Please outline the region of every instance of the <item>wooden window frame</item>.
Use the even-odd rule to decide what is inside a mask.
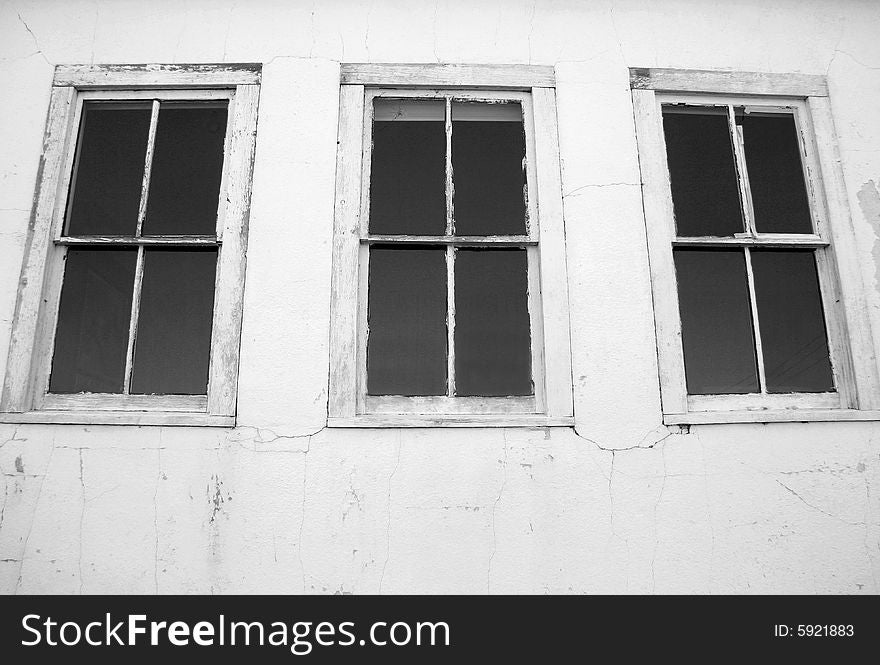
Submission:
[[[880,420],[880,389],[864,290],[833,126],[826,81],[824,76],[695,70],[631,69],[630,73],[652,283],[663,417],[666,424],[843,420]],[[756,332],[759,375],[763,376],[759,329],[749,259],[750,247],[814,249],[836,391],[828,393],[767,394],[761,380],[761,394],[691,395],[687,393],[673,247],[743,247]],[[679,237],[676,233],[662,121],[663,104],[725,107],[733,144],[746,231],[733,237]],[[733,120],[733,106],[764,112],[793,114],[797,128],[814,234],[763,234],[755,231],[742,144]]]
[[[46,128],[42,161],[21,275],[0,410],[0,422],[31,422],[92,424],[234,426],[235,417],[246,246],[261,69],[259,65],[146,65],[70,66],[56,66]],[[144,247],[212,247],[218,250],[207,395],[51,394],[48,389],[66,251],[69,246],[138,247],[136,282],[142,274]],[[63,236],[63,227],[83,104],[90,100],[123,101],[153,101],[146,162],[150,162],[159,101],[229,100],[228,120],[215,236],[140,236],[144,204],[143,189],[136,236],[128,237]],[[132,302],[132,319],[137,312],[137,287]],[[130,371],[132,348],[128,349],[126,378]],[[149,170],[147,166],[143,187],[148,187]]]
[[[560,175],[552,67],[435,65],[353,65],[342,65],[331,315],[331,355],[329,425],[342,427],[505,426],[572,426],[573,417],[568,311]],[[455,246],[506,246],[527,249],[532,366],[535,395],[521,397],[369,396],[366,389],[367,300],[369,245],[379,242],[386,244],[424,243],[447,247],[447,275],[451,264],[449,256]],[[445,99],[447,130],[451,100],[519,103],[522,107],[525,133],[529,224],[525,236],[400,236],[370,235],[368,227],[373,99],[379,97]],[[447,307],[454,322],[454,281],[447,280]],[[446,360],[454,377],[454,349]],[[450,193],[447,169],[447,199]]]

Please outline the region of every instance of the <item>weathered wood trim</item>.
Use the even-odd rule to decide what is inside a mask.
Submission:
[[[632,91],[643,183],[643,193],[652,279],[662,397],[665,422],[672,424],[723,422],[761,422],[814,420],[875,419],[852,416],[854,409],[876,410],[880,405],[876,357],[870,337],[870,325],[858,263],[854,237],[828,98],[819,93],[783,106],[763,105],[760,99],[738,101],[762,109],[793,113],[799,130],[804,171],[816,232],[812,234],[757,234],[753,231],[734,238],[675,238],[659,103],[653,90],[636,87]],[[686,395],[674,271],[670,246],[768,246],[814,248],[837,392],[820,394]],[[676,94],[662,97],[662,102],[728,104],[730,94],[763,94],[759,86],[731,90],[729,82],[719,91],[729,98]],[[691,81],[678,92],[695,90]],[[837,418],[836,413],[850,414]]]
[[[221,244],[219,239],[212,235],[176,236],[165,235],[161,236],[139,236],[64,236],[54,241],[56,245],[67,246],[81,246],[104,245],[124,246],[135,247],[140,245],[151,246],[200,246],[215,247]]]
[[[330,419],[348,422],[358,413],[357,420],[388,415],[423,418],[425,414],[479,416],[481,422],[510,412],[538,416],[546,423],[546,387],[544,354],[552,346],[557,396],[550,414],[569,418],[573,414],[568,323],[568,307],[558,145],[553,89],[543,88],[528,90],[452,90],[433,79],[430,90],[400,89],[401,81],[395,76],[390,88],[376,90],[348,84],[342,88],[339,145],[337,160],[337,203],[334,242],[334,259],[331,336]],[[451,394],[436,398],[376,397],[366,395],[365,359],[366,335],[366,283],[368,246],[373,243],[409,243],[442,245],[451,251],[455,245],[495,246],[506,245],[526,247],[529,252],[530,277],[529,286],[533,344],[532,352],[535,395],[525,398],[504,398],[497,400],[458,398]],[[372,99],[382,96],[446,98],[446,127],[448,140],[450,98],[495,101],[516,101],[522,105],[527,141],[530,219],[535,223],[540,209],[542,226],[546,222],[549,234],[546,252],[538,248],[538,224],[531,224],[528,235],[488,237],[424,236],[370,236],[366,227],[369,204],[368,182]],[[554,319],[555,339],[545,340],[543,330],[549,311]],[[541,111],[533,110],[534,95],[541,96]],[[452,378],[455,358],[450,355],[448,373]],[[545,287],[550,294],[548,302],[543,300]],[[542,175],[536,161],[549,171]],[[447,268],[448,286],[453,272]],[[447,315],[455,311],[448,302]],[[447,181],[447,200],[452,189]],[[538,255],[542,266],[539,278]],[[360,172],[353,171],[359,163]]]
[[[544,382],[543,398],[547,417],[565,417],[573,415],[573,378],[572,374],[569,301],[565,237],[555,89],[546,87],[537,87],[532,90],[531,103],[534,127],[534,144],[537,204],[540,245],[540,271],[543,348],[543,377],[535,372],[536,379]]]
[[[573,416],[561,416],[529,415],[434,415],[430,416],[410,415],[362,415],[350,418],[328,418],[328,427],[357,428],[434,428],[438,427],[465,428],[548,427],[574,427],[574,420]]]
[[[331,330],[330,341],[331,361],[329,383],[329,417],[334,418],[351,418],[356,413],[357,376],[359,253],[362,157],[364,122],[364,87],[359,85],[341,87],[340,98],[336,182],[336,194],[332,265],[333,269],[331,289]]]
[[[408,397],[404,396],[373,396],[367,395],[365,399],[366,413],[373,415],[395,414],[400,415],[479,415],[536,414],[536,400],[534,396],[492,397],[459,397],[448,395]]]
[[[20,413],[0,413],[0,423],[66,424],[83,425],[122,425],[147,426],[230,427],[234,427],[236,418],[229,416],[214,416],[202,413],[166,412],[82,411],[57,411],[42,410]]]
[[[76,136],[75,119],[83,98],[116,98],[112,91],[90,91],[79,95],[73,86],[53,87],[34,215],[30,230],[18,301],[2,407],[3,411],[24,414],[19,422],[67,422],[141,424],[233,425],[234,421],[249,193],[255,138],[259,85],[237,85],[230,111],[231,136],[225,169],[230,177],[224,198],[227,239],[218,262],[209,387],[209,396],[46,394],[52,341],[66,245],[133,245],[142,248],[146,245],[220,245],[214,236],[188,237],[164,236],[149,238],[127,237],[60,237],[62,217]],[[173,76],[155,81],[164,88],[156,93],[163,98],[233,96],[233,92],[166,90],[182,80]],[[154,100],[151,124],[151,142],[155,130],[157,105]],[[144,198],[148,184],[148,168],[141,193]],[[141,91],[115,93],[126,98]],[[140,225],[145,204],[141,201],[139,216]],[[45,411],[47,415],[34,414],[33,408]],[[206,410],[222,419],[209,419]],[[127,360],[126,381],[132,364]]]
[[[842,276],[837,266],[836,247],[829,243],[823,250],[814,252],[826,325],[826,336],[833,370],[836,389],[840,396],[839,408],[859,409],[857,382],[852,353],[854,338],[849,334],[846,309],[841,289]],[[818,145],[808,102],[798,102],[792,116],[797,128],[805,181],[807,185],[808,197],[815,232],[826,241],[835,237],[830,226],[831,213],[825,193],[822,174],[818,159]],[[834,135],[829,138],[837,143]]]
[[[226,202],[224,218],[223,245],[219,253],[215,294],[208,390],[208,414],[221,416],[235,416],[239,369],[240,342],[246,269],[246,256],[251,193],[251,182],[255,151],[260,87],[256,85],[247,84],[237,86],[231,113],[230,147],[228,156]]]
[[[666,425],[698,425],[748,423],[761,423],[822,422],[869,421],[880,421],[880,410],[816,409],[789,409],[783,410],[721,411],[694,412],[683,414],[665,414],[662,421]]]
[[[70,87],[55,87],[51,94],[33,209],[28,232],[14,313],[2,399],[0,405],[3,411],[20,412],[29,410],[31,406],[32,369],[48,254],[52,249],[52,223],[60,180],[69,137],[69,129],[74,109],[75,90]]]
[[[748,246],[743,248],[746,270],[747,291],[751,316],[753,341],[755,346],[755,353],[761,397],[766,399],[767,393],[767,384],[765,362],[763,347],[763,341],[755,287],[754,272],[751,257],[751,250]],[[691,404],[689,399],[689,410]]]
[[[712,70],[697,70],[654,68],[630,68],[630,85],[633,90],[646,90],[693,93],[718,93],[728,95],[763,95],[786,96],[803,98],[810,97],[828,97],[827,81],[825,75],[767,73]]]
[[[42,409],[53,411],[79,410],[84,411],[166,411],[200,413],[206,413],[207,399],[206,395],[145,395],[80,393],[78,394],[47,394],[42,401]]]
[[[827,409],[841,409],[841,399],[839,394],[835,392],[826,393],[805,393],[773,394],[763,393],[729,394],[687,395],[688,412],[714,411],[781,410],[814,409],[820,408]]]
[[[139,246],[137,254],[130,311],[129,326],[125,366],[123,378],[123,393],[127,394],[130,389],[134,359],[135,346],[138,328],[140,304],[143,286],[143,281],[145,258],[144,246]],[[45,399],[40,408],[45,408],[46,404]]]
[[[827,247],[830,243],[826,240],[818,236],[793,234],[786,236],[774,236],[769,234],[762,236],[726,237],[677,237],[672,240],[672,247],[685,247],[689,246],[702,247],[758,247],[762,246],[784,248],[816,248]]]
[[[434,245],[479,246],[496,246],[500,245],[517,246],[533,246],[538,244],[538,240],[533,240],[528,236],[521,235],[507,236],[424,236],[399,235],[369,235],[360,239],[360,243],[375,244],[380,243]]]
[[[174,88],[213,88],[224,87],[231,88],[241,85],[256,85],[260,83],[262,66],[256,63],[240,64],[150,64],[70,65],[56,65],[53,86],[72,86],[80,90],[92,88],[108,87],[119,88],[151,87]]]
[[[685,413],[687,409],[685,376],[682,352],[675,271],[670,240],[674,237],[672,205],[660,111],[654,92],[650,90],[632,90],[632,97],[642,183],[642,195],[646,229],[652,290],[662,408],[664,413]]]
[[[851,365],[847,372],[852,378],[853,405],[860,409],[880,409],[880,379],[877,368],[877,358],[872,339],[870,318],[855,237],[829,98],[810,98],[807,103],[814,136],[816,161],[821,174],[816,187],[823,195],[827,206],[828,226],[833,250],[827,253],[828,268],[835,273],[843,312],[837,316],[840,335],[844,336],[848,358],[843,359]]]
[[[552,66],[491,64],[486,65],[464,64],[407,64],[343,63],[341,67],[341,84],[348,85],[410,87],[421,86],[443,88],[466,87],[476,88],[519,89],[525,90],[535,87],[555,87],[555,74]]]

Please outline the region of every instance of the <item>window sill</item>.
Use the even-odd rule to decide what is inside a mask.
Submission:
[[[505,414],[493,415],[479,414],[467,415],[385,414],[367,414],[348,418],[328,418],[328,427],[347,428],[394,428],[461,427],[484,428],[513,427],[574,427],[574,418],[570,416],[548,416],[540,414]]]
[[[186,412],[110,411],[83,411],[40,410],[18,413],[0,413],[0,423],[66,424],[83,425],[122,425],[216,427],[235,427],[235,416],[209,415],[205,413]]]
[[[783,409],[781,410],[744,410],[711,412],[707,411],[682,414],[664,414],[663,421],[665,425],[690,425],[713,424],[748,423],[790,422],[832,422],[855,421],[880,421],[880,410],[830,409]]]

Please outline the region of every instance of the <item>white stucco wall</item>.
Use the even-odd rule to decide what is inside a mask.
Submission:
[[[661,420],[650,287],[627,67],[632,66],[826,73],[877,348],[880,340],[880,11],[878,2],[645,0],[502,2],[498,0],[262,2],[198,1],[2,1],[0,8],[0,369],[3,373],[54,65],[59,63],[260,62],[264,64],[250,230],[237,429],[0,424],[0,593],[335,592],[880,593],[880,425],[872,422],[664,427]],[[339,62],[533,63],[556,66],[570,293],[576,428],[359,430],[326,429],[329,305]]]

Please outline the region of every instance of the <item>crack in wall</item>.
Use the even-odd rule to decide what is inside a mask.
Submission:
[[[534,21],[536,12],[537,0],[533,0],[531,7],[530,15],[528,20],[529,26],[529,30],[527,35],[528,53],[528,58],[527,63],[532,64],[532,40],[534,29]]]
[[[317,0],[313,0],[310,11],[309,19],[310,25],[310,29],[311,41],[309,49],[308,56],[311,60],[316,43],[315,16],[317,5]]]
[[[52,442],[52,446],[46,466],[46,470],[41,479],[34,505],[34,513],[30,521],[27,534],[23,544],[20,564],[17,579],[14,590],[14,594],[18,594],[22,581],[23,568],[29,542],[36,520],[36,514],[39,508],[39,503],[45,483],[45,480],[48,475],[55,449],[54,436]]]
[[[700,446],[702,464],[703,466],[703,481],[704,493],[711,539],[711,545],[709,567],[709,586],[708,593],[712,594],[713,586],[712,572],[714,567],[713,564],[715,559],[716,541],[714,518],[712,513],[711,496],[709,485],[709,474],[706,467],[705,445],[699,435],[696,435],[696,439]]]
[[[154,561],[153,576],[155,595],[159,594],[158,568],[159,566],[159,549],[160,533],[158,519],[159,510],[158,507],[158,497],[161,480],[163,476],[162,471],[161,446],[157,451],[157,472],[154,492],[153,497],[153,523],[155,536],[154,545]],[[160,444],[161,442],[161,428],[160,430]]]
[[[504,453],[502,463],[502,478],[498,494],[492,505],[491,522],[493,541],[493,547],[489,557],[487,569],[487,594],[491,594],[491,571],[492,565],[497,549],[496,514],[498,505],[501,499],[505,489],[508,477],[508,466],[509,444],[507,436],[507,429],[501,431],[504,442]]]
[[[308,455],[311,445],[311,435],[308,436],[306,450],[304,451],[303,468],[302,493],[301,518],[298,535],[297,550],[302,578],[302,585],[303,593],[306,593],[306,577],[303,554],[303,536],[306,517],[306,506],[307,494],[306,489],[307,485],[308,463]]]
[[[660,448],[663,467],[663,477],[660,490],[656,501],[653,508],[653,516],[655,541],[651,561],[652,594],[656,592],[656,582],[655,567],[657,551],[659,548],[659,535],[657,513],[658,508],[662,500],[664,490],[667,478],[667,467],[665,451],[665,447]]]
[[[348,477],[348,488],[345,494],[345,498],[347,502],[347,506],[343,509],[342,516],[342,522],[344,523],[352,509],[356,505],[359,512],[362,512],[361,499],[354,486],[353,478],[356,472],[356,468],[352,468]]]
[[[394,476],[399,468],[402,448],[402,437],[400,432],[398,432],[397,458],[394,468],[389,476],[387,497],[388,511],[386,530],[386,557],[383,565],[378,587],[378,593],[381,594],[387,567],[390,559],[391,545],[392,498],[392,481]]]
[[[797,492],[777,479],[774,481],[794,496],[805,505],[814,510],[833,519],[852,526],[865,526],[865,522],[853,522],[842,518],[826,511],[808,502]]]
[[[8,497],[8,482],[4,482],[3,491],[3,504],[1,509],[0,507],[0,533],[2,533],[2,528],[3,522],[5,518],[5,513]]]
[[[433,54],[437,63],[441,62],[438,52],[438,37],[437,32],[438,10],[439,0],[434,0],[432,28],[433,44]]]
[[[227,49],[232,20],[233,13],[236,7],[237,3],[234,2],[230,4],[228,13],[226,26],[224,34],[223,49],[221,62],[226,62],[227,58]]]
[[[24,27],[30,36],[33,42],[37,49],[35,53],[30,55],[39,54],[47,64],[51,66],[52,64],[48,59],[42,50],[35,34],[31,29],[27,23],[22,17],[20,12],[16,12],[19,21]]]
[[[583,185],[575,188],[566,193],[563,193],[563,199],[579,196],[585,193],[585,190],[593,188],[599,188],[621,186],[641,187],[642,183],[638,183],[619,181],[621,182],[600,183]]]
[[[84,579],[83,572],[83,544],[84,540],[83,533],[83,529],[86,501],[86,492],[84,480],[83,459],[83,452],[81,448],[78,452],[79,470],[79,478],[81,489],[82,505],[80,513],[79,528],[78,559],[79,587],[78,591],[79,595],[83,594]]]

